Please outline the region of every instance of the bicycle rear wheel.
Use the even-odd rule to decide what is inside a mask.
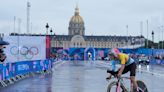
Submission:
[[[144,82],[140,80],[137,80],[137,82],[139,89],[144,90],[142,91],[140,92],[148,92],[148,90]]]
[[[107,88],[107,92],[116,92],[117,83],[118,82],[114,81],[110,83]],[[120,90],[120,92],[125,92],[127,91],[124,91],[123,87],[121,85]]]

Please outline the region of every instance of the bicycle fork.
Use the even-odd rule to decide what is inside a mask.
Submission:
[[[119,80],[117,83],[116,92],[120,92],[121,91],[120,88],[121,90],[120,86],[121,88]]]
[[[119,79],[117,83],[116,90],[116,92],[121,92],[121,86],[122,88],[122,92],[128,92],[126,88],[125,87],[122,82],[119,82],[122,80]]]

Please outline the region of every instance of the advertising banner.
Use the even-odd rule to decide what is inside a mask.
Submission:
[[[33,62],[29,61],[25,61],[23,62],[16,62],[15,65],[15,75],[21,74],[25,74],[33,70]]]
[[[25,74],[31,72],[35,72],[39,71],[48,70],[52,68],[52,60],[37,60],[33,61],[23,61],[19,62],[9,63],[0,64],[0,81],[3,80],[13,77],[20,74]]]
[[[2,80],[10,78],[10,72],[12,71],[9,71],[9,67],[10,69],[11,67],[9,63],[4,63],[2,66]]]

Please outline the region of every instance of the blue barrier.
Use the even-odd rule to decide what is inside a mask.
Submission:
[[[10,78],[9,71],[9,63],[4,63],[3,66],[3,80],[6,79]]]
[[[3,80],[3,64],[0,64],[0,81]]]
[[[10,79],[8,78],[15,77],[16,75],[29,73],[31,72],[35,72],[39,71],[48,70],[52,68],[52,63],[54,62],[50,59],[46,59],[48,60],[44,60],[28,61],[23,61],[19,62],[9,63],[0,64],[0,81],[3,80]]]
[[[21,74],[25,74],[32,71],[33,69],[33,62],[27,61],[23,61],[25,62],[16,62],[15,65],[15,75]]]

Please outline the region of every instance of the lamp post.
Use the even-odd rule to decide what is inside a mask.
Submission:
[[[52,34],[53,31],[51,27],[50,32],[52,36]]]
[[[154,31],[152,29],[152,47],[154,47]]]
[[[126,25],[126,30],[127,28],[126,32],[127,30],[127,49],[128,47],[128,25]]]
[[[143,27],[143,22],[141,20],[140,25],[140,34],[141,32],[140,42],[141,48],[142,46],[142,39]]]
[[[158,41],[159,39],[158,44],[158,49],[160,49],[160,27],[158,27],[159,32],[158,33]]]
[[[153,60],[153,55],[154,43],[154,32],[153,29],[151,35],[152,33],[152,58]]]
[[[45,27],[46,27],[47,31],[46,30],[46,35],[48,35],[48,29],[49,27],[48,22]]]
[[[149,23],[147,19],[146,23],[147,21],[147,48],[150,48],[148,47],[149,45],[148,40],[149,34],[148,36],[149,30]]]

